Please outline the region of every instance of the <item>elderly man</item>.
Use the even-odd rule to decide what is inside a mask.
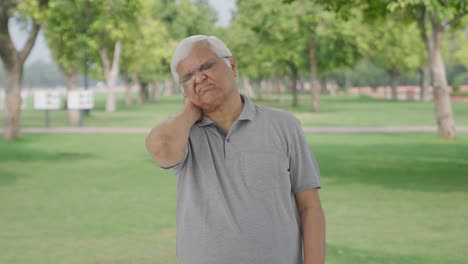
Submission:
[[[324,263],[325,249],[325,223],[318,192],[320,186],[319,169],[306,141],[299,121],[287,112],[255,105],[249,98],[239,93],[236,87],[237,64],[229,49],[217,37],[197,35],[184,39],[175,49],[171,64],[172,76],[183,88],[185,103],[183,110],[152,129],[146,140],[147,148],[160,167],[173,169],[177,177],[177,255],[181,264],[296,264]]]

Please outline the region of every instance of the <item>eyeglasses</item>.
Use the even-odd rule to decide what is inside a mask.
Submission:
[[[225,59],[230,57],[228,56],[224,56],[222,57],[218,57],[218,60],[214,61],[208,61],[202,64],[196,69],[183,75],[180,80],[180,84],[185,87],[190,85],[194,80],[196,75],[196,72],[202,73],[206,73],[208,72],[215,67],[216,63],[218,63],[220,58],[221,59]]]

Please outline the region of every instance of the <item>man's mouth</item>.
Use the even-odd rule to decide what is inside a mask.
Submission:
[[[198,95],[202,95],[207,91],[211,89],[212,89],[212,85],[210,84],[208,84],[202,87],[198,90]]]

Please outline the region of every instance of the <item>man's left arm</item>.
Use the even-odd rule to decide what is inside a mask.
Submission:
[[[301,220],[301,227],[303,244],[304,258],[304,264],[323,264],[325,260],[325,218],[318,193],[318,189],[310,189],[305,191],[296,193],[295,196]]]

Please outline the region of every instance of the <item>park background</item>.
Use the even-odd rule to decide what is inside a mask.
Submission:
[[[135,1],[115,0],[85,1],[1,1],[2,10],[11,10],[0,15],[0,48],[3,67],[0,71],[0,89],[4,94],[2,125],[5,136],[0,142],[0,263],[176,263],[175,235],[176,180],[172,172],[157,168],[144,147],[145,136],[151,127],[182,108],[182,96],[178,87],[172,82],[168,65],[173,48],[181,38],[194,34],[218,35],[230,47],[240,66],[239,89],[253,98],[257,104],[288,110],[299,119],[307,131],[306,137],[320,165],[322,176],[321,197],[327,220],[327,263],[467,263],[468,205],[468,104],[468,36],[467,1],[366,1],[274,0],[212,1]],[[34,93],[45,90],[58,92],[62,97],[61,110],[49,111],[50,127],[45,128],[45,113],[33,108]],[[94,108],[88,112],[66,110],[66,92],[85,88],[94,92]],[[440,63],[435,63],[436,48],[427,49],[431,42],[422,33],[431,38],[440,30],[440,52],[445,80],[440,80]],[[6,20],[15,41],[15,51],[5,44],[5,17],[8,13]],[[50,58],[28,52],[45,42],[50,50]],[[438,108],[452,118],[458,129],[443,126]],[[36,37],[39,27],[34,25],[42,25],[38,42],[28,42],[28,36]],[[217,11],[216,6],[228,6],[227,11]],[[25,95],[22,109],[20,97],[21,92]]]

